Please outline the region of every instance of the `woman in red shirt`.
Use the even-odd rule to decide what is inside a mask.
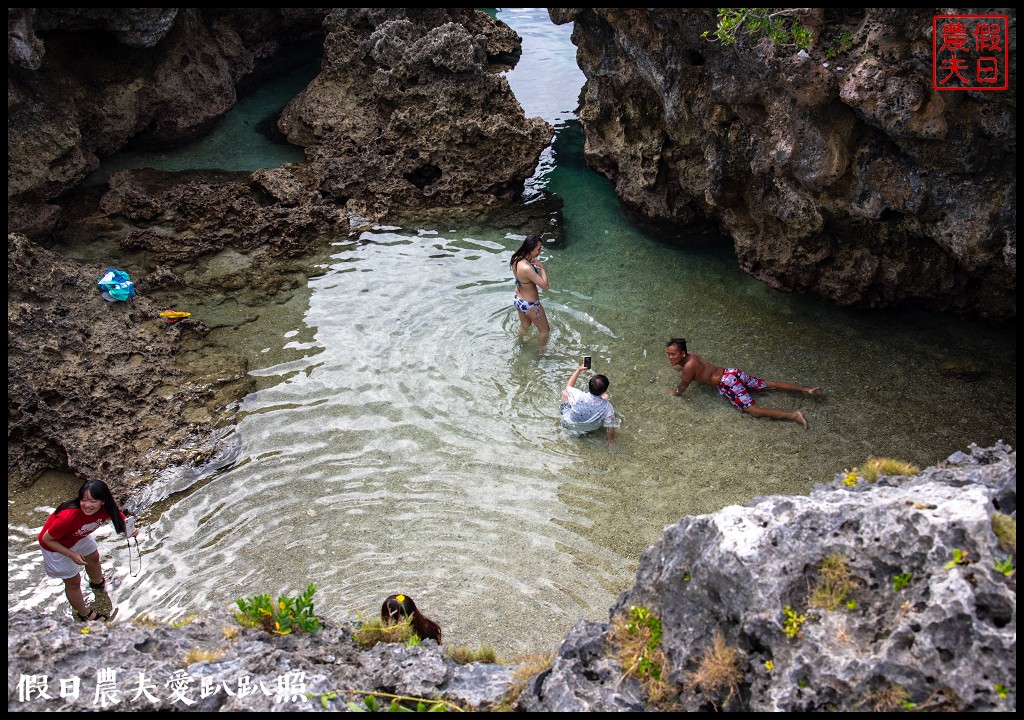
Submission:
[[[100,480],[90,480],[82,485],[76,498],[60,505],[46,520],[38,538],[42,551],[45,571],[48,576],[62,579],[65,584],[65,593],[79,621],[106,620],[106,616],[89,607],[85,601],[81,586],[80,567],[85,566],[93,590],[102,590],[105,584],[98,548],[92,533],[107,521],[111,521],[117,533],[126,533],[125,516],[121,512],[107,485]]]

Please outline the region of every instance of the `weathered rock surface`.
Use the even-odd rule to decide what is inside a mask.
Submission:
[[[831,484],[817,486],[808,497],[766,497],[708,515],[685,518],[667,528],[661,539],[641,556],[635,585],[611,608],[612,619],[624,617],[631,605],[646,608],[661,620],[672,698],[683,711],[784,711],[813,712],[885,709],[885,702],[913,702],[918,710],[1013,711],[1016,706],[1016,582],[994,568],[996,561],[1015,556],[1015,529],[1012,550],[993,533],[993,514],[1016,515],[1016,454],[1006,445],[951,455],[947,462],[912,477],[885,477],[848,488],[840,474]],[[634,708],[645,701],[637,683],[620,682],[622,666],[609,658],[606,641],[610,624],[580,622],[563,645],[549,670],[534,677],[519,703],[530,711],[596,711]],[[738,652],[739,680],[730,688],[695,684],[692,680],[719,634]],[[811,606],[809,599],[822,582],[822,561],[831,556],[842,556],[854,586],[834,610]],[[789,607],[804,618],[792,640],[786,635],[783,609]],[[909,585],[896,591],[892,578],[909,573]],[[963,564],[952,564],[955,550],[965,553]]]
[[[99,159],[129,144],[164,147],[197,138],[235,104],[239,85],[251,79],[290,43],[320,43],[326,28],[322,74],[288,107],[279,124],[290,141],[306,148],[308,163],[262,171],[256,181],[277,200],[294,205],[327,200],[359,216],[380,218],[386,211],[451,206],[493,206],[519,197],[553,131],[541,118],[527,119],[505,80],[497,71],[517,55],[522,40],[508,27],[473,9],[337,9],[328,14],[328,9],[9,9],[9,229],[40,239],[57,228],[61,197],[98,167]]]
[[[328,32],[321,74],[287,106],[278,124],[291,143],[305,147],[312,187],[361,216],[380,218],[391,209],[489,204],[518,197],[554,132],[541,118],[527,119],[503,76],[491,71],[491,63],[519,49],[520,39],[509,27],[471,9],[391,9],[354,8],[333,10],[324,23]]]
[[[181,628],[151,623],[90,623],[88,632],[51,616],[9,615],[8,711],[100,708],[96,691],[100,670],[110,669],[107,710],[323,710],[340,708],[358,690],[446,700],[482,710],[505,703],[525,712],[628,711],[655,709],[750,711],[948,710],[1016,711],[1016,582],[993,566],[1015,555],[1016,453],[1003,444],[988,449],[972,448],[912,477],[884,477],[849,487],[841,474],[806,497],[773,496],[677,522],[641,557],[634,586],[610,609],[613,624],[633,606],[643,606],[661,620],[665,698],[655,704],[608,643],[609,623],[579,621],[547,667],[531,677],[520,695],[524,666],[454,665],[431,640],[418,647],[382,644],[363,651],[352,641],[352,627],[327,624],[318,634],[295,633],[282,637],[239,627],[226,611],[216,610]],[[829,556],[843,557],[853,586],[833,610],[810,605],[809,599],[822,582],[822,561]],[[732,687],[692,681],[717,634],[738,653]],[[1014,518],[1012,542],[992,531],[996,512]],[[81,679],[79,698],[61,698],[60,680]],[[788,637],[783,612],[789,606],[803,619]],[[907,586],[896,590],[893,577],[910,577]],[[49,698],[37,692],[46,679]],[[140,694],[140,683],[147,685],[151,697]]]
[[[512,668],[495,664],[459,665],[447,657],[432,639],[414,647],[381,643],[366,651],[354,643],[351,626],[327,624],[314,634],[298,632],[283,637],[241,627],[227,610],[218,610],[178,628],[153,623],[89,624],[87,635],[57,619],[9,615],[9,711],[58,711],[104,709],[108,711],[303,711],[344,710],[351,699],[362,705],[360,690],[426,698],[445,698],[463,707],[488,708],[499,701],[512,684]],[[27,675],[47,678],[47,698],[18,684]],[[79,678],[81,693],[77,698],[60,697],[60,680]],[[95,694],[100,671],[111,672],[106,694]],[[392,699],[381,696],[379,703],[388,708]]]
[[[217,451],[215,432],[211,423],[188,422],[184,409],[188,403],[203,398],[213,384],[175,365],[174,354],[185,336],[206,334],[204,324],[189,318],[170,324],[159,317],[160,310],[141,294],[125,302],[107,303],[95,285],[107,268],[84,266],[64,259],[17,234],[8,235],[8,484],[28,485],[44,470],[59,470],[106,481],[124,497],[167,466],[203,464]],[[244,367],[217,381],[245,384]]]
[[[587,78],[580,119],[585,131],[587,163],[613,181],[622,203],[642,217],[672,226],[710,220],[731,237],[745,272],[780,290],[812,293],[842,305],[877,307],[913,305],[1003,319],[1015,317],[1016,230],[1015,85],[1002,92],[948,92],[932,90],[931,28],[933,16],[945,11],[929,8],[809,9],[802,19],[818,38],[810,52],[777,47],[762,36],[752,39],[742,31],[733,47],[707,41],[700,34],[715,29],[714,9],[555,8],[548,10],[556,23],[572,22],[578,61]],[[1010,10],[1009,68],[1015,68],[1015,14]]]
[[[288,44],[322,36],[323,9],[32,8],[8,8],[8,232],[22,232],[36,239],[53,230],[59,210],[58,197],[78,184],[99,165],[99,159],[124,148],[129,141],[166,147],[196,138],[236,103],[236,87]]]

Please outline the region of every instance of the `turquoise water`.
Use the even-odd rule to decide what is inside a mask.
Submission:
[[[574,72],[570,27],[553,27],[541,9],[498,12],[524,36],[524,58],[508,79],[526,110],[556,124],[558,135],[530,187],[549,189],[565,198],[566,243],[543,254],[553,287],[541,296],[553,327],[548,344],[517,337],[508,259],[522,238],[501,227],[384,227],[333,241],[281,282],[282,292],[270,301],[239,293],[161,296],[170,305],[191,310],[214,330],[185,360],[213,366],[236,353],[244,354],[258,389],[239,402],[227,431],[230,454],[191,487],[185,485],[143,514],[143,573],[127,579],[117,595],[125,618],[143,612],[169,620],[260,592],[295,594],[316,581],[316,611],[330,619],[374,615],[387,594],[405,591],[441,626],[450,645],[493,645],[502,656],[554,648],[578,618],[607,619],[608,608],[633,579],[637,558],[669,522],[769,494],[800,493],[875,454],[931,465],[969,444],[1015,439],[1015,341],[1011,332],[932,313],[845,311],[807,297],[780,294],[741,273],[730,250],[709,243],[688,251],[650,236],[626,221],[607,182],[584,167],[574,111],[582,76]],[[823,398],[769,392],[763,403],[806,413],[810,428],[737,414],[713,389],[695,385],[681,398],[668,396],[679,375],[665,362],[665,340],[687,336],[691,349],[720,364],[736,364],[764,377],[826,388]],[[66,612],[60,586],[42,580],[33,539],[49,509],[75,489],[67,478],[52,477],[9,501],[9,605]],[[584,354],[611,380],[611,399],[622,420],[618,443],[610,447],[601,432],[577,440],[558,427],[558,394]],[[218,277],[246,264],[248,257],[228,251],[174,271],[216,289]],[[109,537],[100,541],[107,565],[122,576],[128,569],[123,550]],[[64,249],[85,258],[90,249]]]
[[[83,185],[88,187],[106,183],[112,174],[124,169],[153,168],[169,171],[179,171],[214,168],[227,171],[250,172],[260,169],[278,167],[286,163],[302,162],[305,158],[302,148],[282,142],[269,129],[286,102],[304,88],[319,70],[320,57],[303,62],[270,85],[260,87],[240,97],[235,107],[221,119],[211,133],[182,147],[164,151],[126,151],[101,160],[101,166],[84,181]]]

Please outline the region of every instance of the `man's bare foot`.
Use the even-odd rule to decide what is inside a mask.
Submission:
[[[807,394],[810,395],[820,395],[824,393],[820,387],[815,387],[808,390],[807,389]]]
[[[794,411],[794,421],[800,424],[806,429],[808,428],[808,424],[802,413],[799,411]]]

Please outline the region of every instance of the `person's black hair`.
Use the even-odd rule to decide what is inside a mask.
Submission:
[[[418,609],[414,601],[404,594],[390,595],[384,602],[381,609],[381,622],[388,624],[400,622],[407,618],[410,619],[414,631],[422,639],[434,639],[438,644],[442,644],[442,633],[439,625],[422,614]]]
[[[102,503],[116,532],[120,534],[125,533],[125,524],[118,506],[108,486],[101,480],[88,480],[80,487],[77,497],[64,503],[57,507],[55,512],[68,509],[81,507],[81,501],[86,491],[95,499]]]
[[[589,390],[594,396],[599,396],[605,393],[609,386],[609,381],[607,377],[601,374],[598,374],[591,378],[589,382]]]
[[[536,247],[542,244],[541,238],[537,235],[528,235],[523,242],[519,249],[514,252],[510,261],[510,268],[514,271],[518,262],[524,259],[529,259],[530,254],[536,249]]]
[[[687,352],[686,338],[672,338],[667,342],[666,347],[674,345],[678,346],[683,353]]]

